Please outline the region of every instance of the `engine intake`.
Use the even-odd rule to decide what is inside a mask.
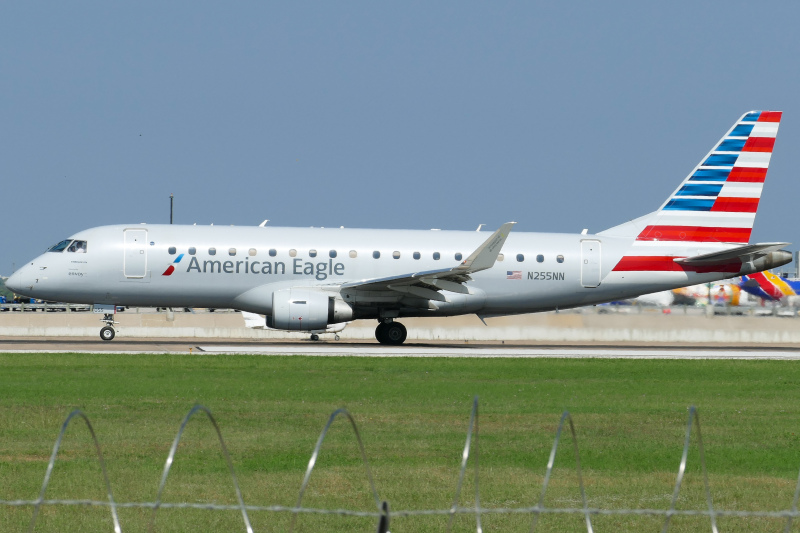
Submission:
[[[353,310],[349,305],[329,293],[309,288],[291,288],[273,292],[272,298],[272,316],[267,318],[267,325],[272,328],[294,331],[301,331],[324,330],[328,325],[353,320]]]

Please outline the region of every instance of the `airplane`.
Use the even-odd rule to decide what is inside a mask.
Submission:
[[[694,285],[640,296],[632,301],[640,305],[666,307],[674,305],[680,306],[685,305],[695,305],[698,301],[706,302],[710,305],[721,304],[732,306],[738,306],[743,302],[740,296],[741,288],[738,284],[722,282],[724,283]]]
[[[564,309],[625,299],[645,294],[750,274],[787,264],[793,257],[782,242],[748,244],[782,114],[778,111],[751,111],[741,116],[656,211],[594,234],[511,232],[514,222],[504,224],[487,238],[482,231],[405,230],[206,226],[132,224],[97,227],[73,234],[21,268],[8,279],[7,286],[18,293],[45,300],[92,304],[106,325],[100,331],[101,340],[114,339],[114,306],[197,307],[230,308],[265,315],[269,328],[308,332],[358,319],[377,319],[375,337],[381,344],[400,345],[406,340],[407,330],[398,319],[476,314],[481,320],[490,317]]]
[[[739,287],[746,292],[767,301],[779,301],[786,297],[791,297],[800,295],[800,280],[791,280],[780,277],[770,272],[760,272],[749,275],[743,275],[740,282]]]

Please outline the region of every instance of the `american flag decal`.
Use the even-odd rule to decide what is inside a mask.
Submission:
[[[521,271],[507,271],[507,279],[515,279],[520,280],[522,279],[522,275]]]

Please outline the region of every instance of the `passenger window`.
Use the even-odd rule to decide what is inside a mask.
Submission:
[[[317,256],[317,251],[315,249],[311,249],[310,251],[309,249],[309,256],[313,258]]]
[[[337,253],[336,250],[330,250],[329,253],[329,257],[331,258],[335,258],[337,257]]]
[[[229,251],[229,255],[232,256],[236,256],[236,248],[230,248]]]
[[[277,250],[273,248],[269,250],[269,256],[274,257],[277,255]]]
[[[434,252],[433,255],[433,259],[435,260],[439,260],[440,258],[440,253],[438,252]]]
[[[536,260],[538,263],[542,263],[544,260],[544,256],[542,254],[538,254],[540,255],[537,255]]]
[[[373,258],[378,259],[380,258],[380,252],[378,251],[374,251],[373,254]]]
[[[290,249],[289,252],[289,256],[292,257],[296,257],[297,253],[298,252],[294,249]]]
[[[357,256],[357,251],[353,250],[352,249],[349,253],[349,257],[352,258],[356,258]]]
[[[46,251],[50,252],[63,252],[69,245],[71,241],[71,240],[67,239],[69,240],[64,240],[51,247]]]
[[[401,253],[398,251],[394,251],[392,255],[394,259],[399,259],[401,257]]]
[[[249,256],[256,256],[257,254],[257,250],[255,248],[251,248],[250,250],[249,248]]]
[[[86,241],[77,240],[72,242],[68,249],[68,252],[79,253],[85,253],[87,250]]]
[[[501,262],[504,261],[504,254],[500,253],[497,257],[497,261]]]
[[[415,251],[414,253],[413,251],[413,257],[415,260],[419,260],[421,257],[421,256],[420,252]]]
[[[169,255],[175,255],[176,253],[176,247],[172,246],[173,247],[169,247],[168,250]]]
[[[214,247],[210,248],[209,247],[208,254],[212,256],[216,255],[216,248],[212,248]]]
[[[455,256],[455,260],[460,261],[462,260],[462,254],[460,253],[456,253]]]
[[[196,248],[194,247],[190,247],[188,250],[189,255],[193,255],[192,256],[196,254]]]
[[[522,254],[517,254],[516,259],[519,262],[523,262],[524,260],[524,255]]]
[[[564,261],[564,256],[562,255],[558,255],[556,259],[558,263],[563,263]]]

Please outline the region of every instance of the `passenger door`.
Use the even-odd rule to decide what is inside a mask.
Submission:
[[[581,282],[584,287],[591,288],[599,286],[601,278],[601,271],[600,267],[601,263],[601,245],[600,241],[594,240],[585,240],[581,242]]]
[[[144,278],[146,274],[147,264],[147,229],[124,229],[124,275],[128,278]]]

